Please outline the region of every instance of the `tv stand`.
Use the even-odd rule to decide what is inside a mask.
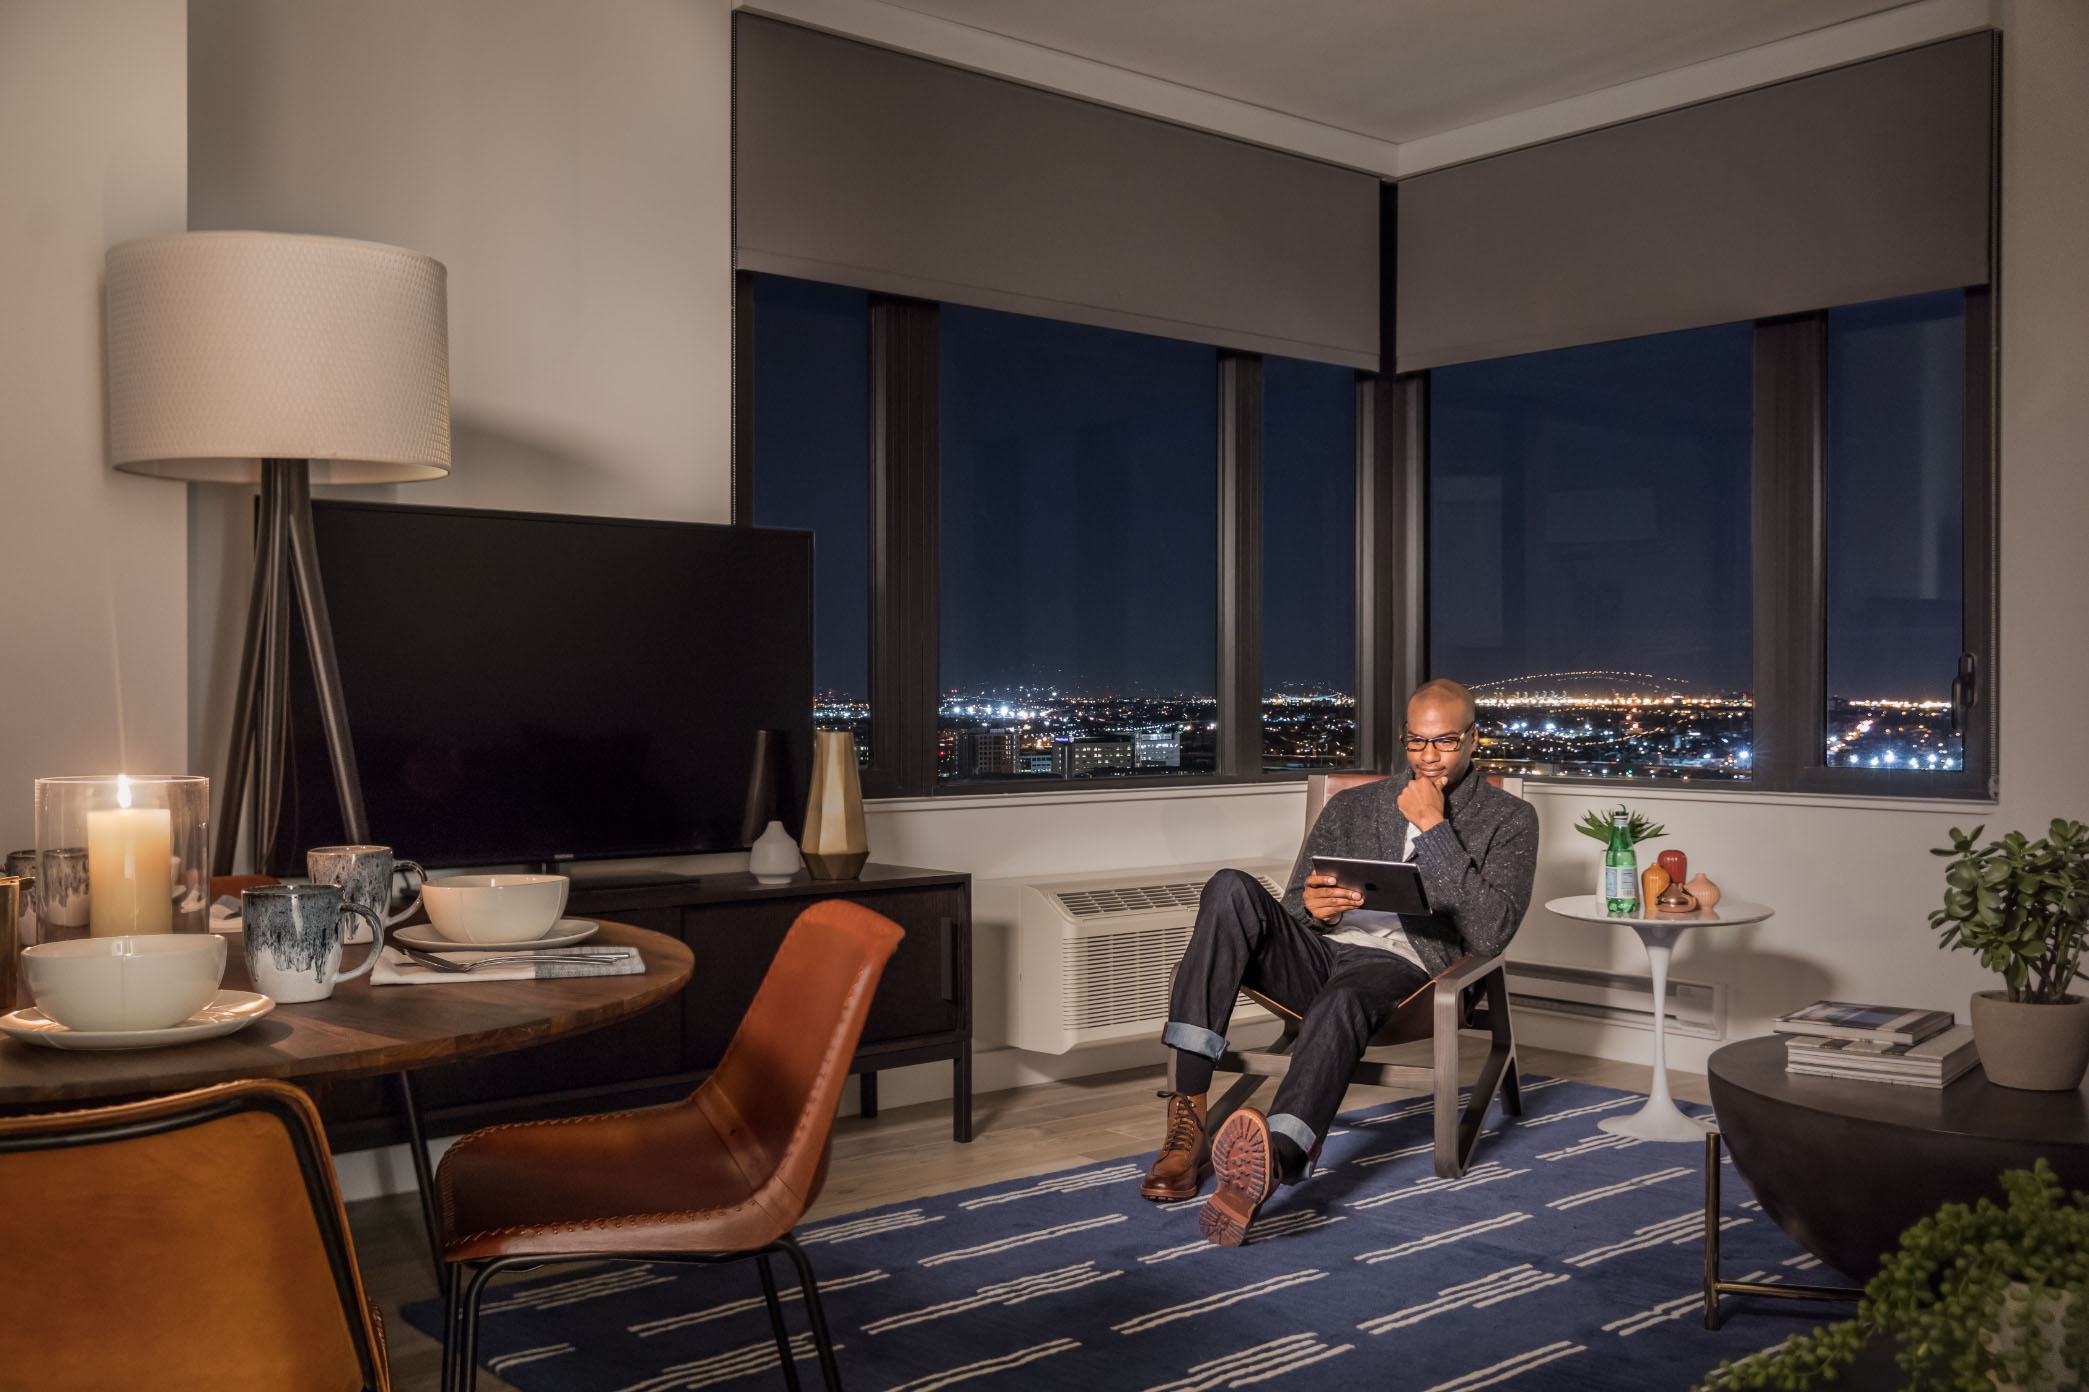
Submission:
[[[898,923],[906,933],[880,978],[850,1069],[859,1076],[861,1115],[875,1117],[879,1070],[946,1060],[953,1068],[953,1136],[965,1142],[971,1138],[971,880],[965,873],[872,864],[849,881],[813,881],[801,871],[784,885],[761,885],[747,872],[639,873],[637,863],[625,863],[631,873],[574,876],[567,913],[614,920],[670,934],[687,943],[697,960],[690,986],[665,1005],[594,1032],[481,1060],[427,1069],[415,1075],[422,1113],[431,1133],[448,1134],[496,1123],[591,1113],[671,1101],[687,1095],[718,1062],[792,921],[816,900],[840,898],[871,908]],[[404,1140],[390,1091],[367,1079],[328,1086],[323,1107],[333,1148],[343,1150]]]

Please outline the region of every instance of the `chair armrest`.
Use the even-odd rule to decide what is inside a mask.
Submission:
[[[1489,974],[1505,967],[1505,960],[1502,956],[1486,957],[1467,956],[1458,960],[1432,980],[1439,993],[1446,990],[1461,991],[1483,979]]]

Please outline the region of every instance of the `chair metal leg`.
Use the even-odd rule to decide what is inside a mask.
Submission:
[[[779,1293],[767,1253],[763,1252],[756,1257],[756,1263],[779,1353],[780,1363],[789,1392],[801,1392],[800,1383],[796,1372],[790,1336],[786,1326]]]
[[[456,1349],[456,1287],[450,1269],[444,1268],[438,1271],[443,1314],[439,1337],[442,1345],[440,1378],[438,1384],[439,1392],[452,1392],[455,1377],[453,1360]]]
[[[818,1291],[817,1281],[809,1261],[794,1238],[787,1233],[774,1244],[789,1254],[797,1273],[811,1323],[824,1383],[829,1392],[841,1392],[841,1382],[830,1335]]]
[[[457,1380],[453,1392],[473,1392],[477,1385],[477,1342],[480,1305],[486,1285],[495,1274],[511,1265],[534,1264],[533,1259],[520,1262],[508,1259],[495,1259],[460,1269],[461,1299]]]

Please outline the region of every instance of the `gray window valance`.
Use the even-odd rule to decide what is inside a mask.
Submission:
[[[1368,368],[1379,362],[1379,182],[1366,175],[743,13],[735,15],[736,261],[738,267]]]
[[[1398,190],[1396,358],[1401,371],[1987,283],[1994,167],[1995,36],[1981,32],[1411,178]]]

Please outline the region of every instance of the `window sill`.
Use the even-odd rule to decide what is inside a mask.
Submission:
[[[1522,795],[1526,798],[1597,798],[1605,800],[1688,802],[1734,802],[1756,806],[1779,806],[1839,810],[1888,811],[1931,814],[1952,813],[1991,814],[1999,805],[1998,801],[1904,795],[1889,796],[1744,789],[1730,785],[1720,788],[1685,788],[1664,784],[1623,780],[1550,780],[1530,774],[1523,779]]]
[[[1521,790],[1525,799],[1606,798],[1618,792],[1633,801],[1736,803],[1752,806],[1783,806],[1828,810],[1879,811],[1935,815],[1958,813],[1986,816],[1997,810],[1998,801],[1902,796],[1891,797],[1737,789],[1691,789],[1669,786],[1615,782],[1548,781],[1526,775]],[[1266,782],[1209,783],[1192,786],[1081,790],[1063,789],[865,799],[865,810],[896,814],[943,810],[972,810],[1016,806],[1024,807],[1234,797],[1303,796],[1306,782],[1301,778]]]
[[[921,797],[865,798],[866,811],[904,813],[940,810],[963,810],[1013,806],[1032,807],[1071,804],[1213,798],[1286,796],[1303,798],[1306,785],[1303,778],[1265,782],[1207,783],[1192,786],[1085,790],[1063,789],[964,794],[937,794]]]

